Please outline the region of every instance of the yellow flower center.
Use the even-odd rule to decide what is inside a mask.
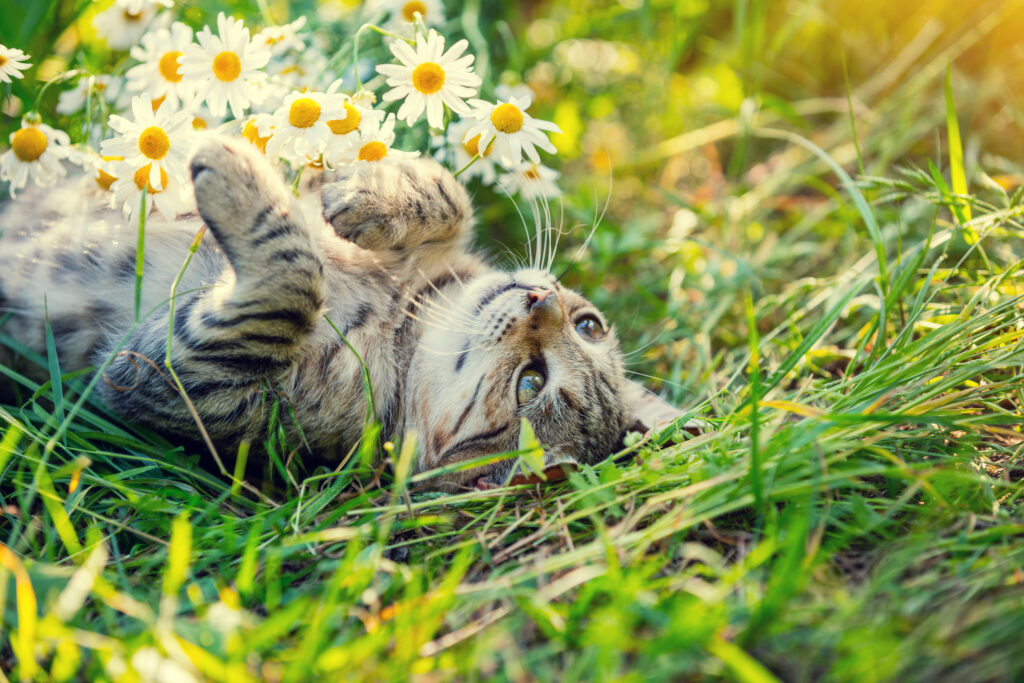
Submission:
[[[154,112],[158,110],[165,100],[167,95],[164,95],[152,100],[151,103],[152,109]]]
[[[103,169],[101,168],[97,170],[97,175],[95,179],[98,186],[105,191],[110,190],[112,183],[116,181],[116,177],[108,173]],[[106,161],[118,161],[123,160],[123,157],[117,156],[103,156],[102,159]]]
[[[304,97],[296,99],[290,106],[288,117],[291,125],[297,128],[308,128],[316,123],[320,116],[321,108],[317,102],[311,98]]]
[[[479,144],[481,135],[479,134],[468,140],[462,143],[465,150],[471,157],[479,154]],[[492,140],[485,150],[480,156],[486,158],[492,153],[494,141]]]
[[[212,68],[215,75],[220,81],[229,82],[235,80],[241,74],[241,63],[240,59],[236,53],[229,51],[223,51],[216,55],[213,61]]]
[[[265,153],[266,144],[269,141],[271,136],[263,137],[259,137],[258,129],[256,125],[253,121],[249,121],[244,127],[241,135],[252,144],[256,146],[260,151]]]
[[[440,90],[445,82],[445,72],[438,64],[431,62],[424,62],[415,68],[412,74],[412,82],[414,87],[420,92],[424,94],[431,94]]]
[[[509,103],[505,103],[498,106],[493,110],[490,118],[497,131],[508,134],[513,134],[519,131],[522,127],[524,119],[522,111],[517,107]]]
[[[155,194],[164,190],[156,190],[149,181],[149,177],[151,169],[151,164],[148,164],[138,170],[134,175],[134,181],[137,187],[140,191],[146,188],[148,194]],[[165,170],[161,167],[160,172],[161,185],[163,189],[166,189],[168,182],[168,177]]]
[[[141,153],[148,158],[154,160],[158,160],[164,157],[169,151],[169,137],[163,129],[157,126],[151,126],[142,131],[139,137],[138,146]]]
[[[194,130],[204,130],[208,128],[207,122],[203,119],[199,117],[194,117],[192,122],[192,126]]]
[[[165,80],[175,83],[182,81],[182,76],[179,72],[178,58],[184,54],[179,51],[172,51],[164,54],[159,61],[158,66],[159,71]]]
[[[402,15],[405,20],[409,22],[414,22],[417,12],[422,17],[426,18],[427,9],[425,3],[414,0],[404,4],[402,11]]]
[[[14,133],[11,143],[11,148],[17,158],[23,162],[32,162],[38,159],[47,149],[48,143],[46,136],[39,129],[32,127],[20,129]]]
[[[357,109],[349,103],[345,103],[345,107],[346,115],[344,119],[339,119],[328,121],[327,123],[333,133],[337,135],[345,135],[357,129],[361,121],[361,115]]]
[[[376,141],[371,141],[360,148],[358,155],[358,160],[365,161],[378,161],[387,155],[387,147],[382,142]]]
[[[0,67],[1,67],[7,63],[8,59],[2,55],[0,55]]]
[[[540,175],[538,171],[535,166],[532,166],[523,171],[523,176],[530,180],[536,180],[540,178]]]
[[[123,13],[123,17],[126,21],[131,22],[136,22],[142,19],[142,12],[136,13],[125,11]]]

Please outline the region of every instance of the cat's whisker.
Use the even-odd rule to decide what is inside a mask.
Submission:
[[[539,210],[536,198],[530,197],[529,202],[534,228],[536,232],[536,237],[534,245],[533,259],[531,264],[532,268],[536,269],[540,267],[542,256],[544,249],[545,235],[539,213]]]
[[[477,322],[467,315],[465,319],[457,320],[452,318],[452,311],[439,305],[433,299],[420,300],[410,289],[406,284],[398,280],[377,258],[373,256],[372,261],[381,271],[385,273],[402,294],[404,301],[421,309],[425,315],[429,315],[441,323],[449,323],[449,326],[433,324],[434,327],[467,334],[479,334],[470,328]],[[437,287],[419,270],[420,274],[426,279],[437,293],[441,294]],[[462,284],[457,275],[453,273],[458,281]],[[460,326],[467,326],[471,329],[465,329]],[[459,323],[459,328],[453,325]],[[423,322],[427,321],[414,318]]]
[[[428,283],[433,290],[452,307],[452,312],[465,320],[472,323],[476,322],[474,317],[463,311],[459,308],[457,304],[436,286],[433,281],[429,280],[421,269],[417,269],[421,276],[428,280]]]
[[[474,330],[478,321],[466,314],[462,314],[461,317],[457,317],[454,311],[450,308],[441,305],[433,299],[422,299],[417,295],[410,296],[406,291],[404,300],[420,309],[425,315],[429,315],[433,318],[447,323],[463,325],[467,330]]]
[[[582,257],[590,243],[597,229],[607,212],[609,207],[613,188],[613,172],[610,165],[608,177],[609,182],[607,195],[599,215],[596,215],[590,231],[587,237],[583,243],[577,250],[561,274],[555,279],[560,280],[573,265]],[[595,191],[595,205],[597,201],[596,190]]]
[[[564,223],[564,199],[559,197],[560,215],[559,221],[557,229],[552,223],[551,228],[554,236],[553,243],[549,253],[549,258],[545,268],[546,272],[550,273],[556,256],[561,236],[563,235],[562,226]]]
[[[462,288],[465,288],[465,283],[456,270],[449,264],[448,270],[454,279],[459,283]]]
[[[431,299],[413,301],[413,302],[425,312],[429,312],[433,315],[448,322],[461,324],[471,329],[477,325],[478,321],[467,313],[461,312],[442,305],[435,300]]]
[[[655,380],[675,387],[681,389],[687,389],[687,386],[658,376],[650,375],[626,369],[625,372],[630,375]]]
[[[453,351],[451,350],[438,350],[422,344],[418,347],[437,356],[455,356],[464,354],[491,346],[493,342],[489,340],[477,345]]]
[[[501,191],[512,203],[523,227],[526,237],[526,252],[528,256],[532,250],[532,236],[528,225],[522,211],[521,211],[517,201],[507,188],[503,187],[498,187]]]
[[[666,331],[664,330],[643,345],[628,352],[624,352],[622,355],[624,360],[631,362],[633,357],[645,351],[655,345],[665,335]]]
[[[407,298],[406,301],[419,309],[424,316],[428,316],[433,320],[446,323],[453,326],[457,326],[462,330],[469,331],[475,329],[474,325],[469,324],[465,321],[453,317],[448,309],[444,308],[429,300],[423,301]]]
[[[427,319],[427,317],[421,317],[406,309],[404,309],[402,313],[412,319],[440,330],[449,331],[467,335],[468,336],[479,336],[482,334],[479,331],[467,330],[439,324]]]

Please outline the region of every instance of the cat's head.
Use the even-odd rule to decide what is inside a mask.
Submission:
[[[623,360],[614,328],[588,299],[562,285],[545,270],[527,269],[509,273],[492,273],[467,282],[424,329],[409,375],[407,424],[417,429],[420,441],[419,471],[518,449],[522,417],[528,420],[544,448],[547,466],[563,461],[594,463],[616,451],[626,429],[640,429],[678,413],[625,377]],[[441,486],[451,489],[506,482],[518,467],[515,458],[442,477]]]

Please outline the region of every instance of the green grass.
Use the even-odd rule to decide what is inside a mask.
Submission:
[[[0,574],[0,668],[10,680],[101,679],[161,657],[211,680],[474,679],[567,681],[720,678],[736,680],[1003,680],[1024,677],[1019,641],[1024,627],[1024,286],[1021,275],[1024,199],[990,179],[1020,173],[1019,128],[997,131],[987,112],[1024,122],[1004,84],[1021,62],[979,60],[977,50],[1004,39],[1015,3],[985,3],[978,21],[949,21],[951,8],[936,1],[925,9],[948,20],[941,31],[920,15],[884,14],[885,26],[857,25],[843,3],[814,3],[784,14],[764,2],[700,5],[644,2],[629,10],[614,2],[584,9],[542,4],[533,20],[551,21],[566,39],[616,40],[643,65],[591,85],[554,78],[539,105],[567,131],[559,143],[567,190],[566,223],[590,225],[610,192],[610,205],[588,251],[565,277],[615,319],[637,375],[713,426],[704,435],[684,440],[670,430],[559,483],[448,496],[428,491],[433,473],[408,477],[409,441],[374,462],[372,439],[336,470],[302,471],[277,455],[251,493],[189,453],[120,420],[90,397],[90,375],[64,375],[52,357],[24,352],[50,379],[41,386],[0,367],[20,389],[19,400],[0,409]],[[512,39],[492,44],[491,68],[521,69],[539,61],[571,70],[536,27],[486,6],[480,25]],[[480,245],[519,245],[521,228],[508,201],[479,189]],[[560,265],[567,265],[585,230],[564,238]]]

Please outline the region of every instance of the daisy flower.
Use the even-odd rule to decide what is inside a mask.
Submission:
[[[187,213],[195,209],[194,198],[190,185],[183,178],[169,175],[161,168],[159,172],[160,187],[156,187],[150,181],[154,166],[150,162],[139,167],[125,161],[112,161],[101,173],[114,179],[109,181],[101,175],[97,179],[97,183],[109,182],[108,187],[111,192],[111,207],[120,207],[126,220],[139,210],[142,200],[143,189],[146,189],[145,215],[148,215],[154,208],[166,218],[170,220],[181,214]]]
[[[456,170],[464,168],[473,158],[479,154],[478,158],[459,175],[460,180],[465,181],[473,177],[480,176],[482,182],[487,185],[493,184],[496,180],[497,170],[493,157],[493,142],[484,150],[479,150],[480,133],[466,140],[466,134],[475,122],[471,119],[462,119],[450,124],[446,132],[446,146],[441,148],[442,154],[440,160],[447,161],[448,149],[451,149],[451,169]]]
[[[260,131],[261,137],[272,131],[272,136],[267,144],[266,151],[271,157],[281,156],[294,161],[304,161],[306,157],[317,157],[323,154],[333,133],[328,121],[345,119],[344,95],[308,92],[293,92],[285,98],[284,102]]]
[[[87,165],[92,169],[92,175],[98,187],[105,191],[110,191],[112,185],[117,179],[114,173],[114,165],[118,162],[123,161],[122,158],[114,156],[100,156],[94,152]]]
[[[376,3],[376,10],[385,10],[390,13],[384,28],[398,32],[403,32],[414,28],[417,14],[426,26],[436,26],[444,22],[445,17],[440,0],[387,0]]]
[[[395,138],[394,128],[395,124],[395,114],[389,114],[382,122],[375,119],[365,120],[361,126],[359,146],[355,153],[355,161],[373,162],[388,157],[395,159],[417,157],[419,152],[407,152],[390,148]]]
[[[183,80],[179,60],[192,43],[193,33],[191,27],[176,21],[169,29],[163,28],[148,32],[141,40],[141,45],[131,46],[130,56],[141,63],[126,71],[127,88],[132,91],[149,93],[154,99],[163,98],[176,108],[182,103],[190,100],[194,94],[191,83]]]
[[[543,131],[562,133],[561,129],[554,123],[533,118],[524,111],[531,105],[530,100],[513,97],[507,102],[499,101],[493,104],[476,98],[469,103],[475,108],[471,117],[478,120],[467,132],[464,139],[468,140],[477,135],[481,136],[479,143],[486,148],[494,141],[494,154],[507,167],[517,166],[522,160],[523,153],[536,164],[540,160],[535,146],[553,154],[556,150]]]
[[[344,115],[338,118],[326,121],[332,133],[324,154],[326,162],[331,166],[354,161],[363,143],[361,133],[371,121],[378,129],[385,116],[384,112],[372,108],[373,102],[366,97],[365,92],[355,96],[342,95],[344,104]],[[341,86],[340,78],[330,85],[327,92],[333,93]]]
[[[517,193],[527,200],[542,198],[548,199],[560,196],[561,192],[556,183],[560,173],[552,169],[537,164],[525,162],[518,166],[515,170],[501,175],[498,179],[499,185],[510,194]]]
[[[74,88],[60,93],[56,109],[56,113],[64,115],[72,115],[84,109],[90,94],[95,97],[101,97],[108,102],[117,106],[121,105],[123,85],[121,78],[104,74],[97,74],[80,78]]]
[[[26,186],[27,180],[31,177],[37,185],[44,186],[53,184],[58,177],[62,177],[67,173],[60,161],[68,157],[70,150],[70,138],[64,131],[54,129],[42,123],[29,123],[23,120],[21,128],[10,135],[10,149],[0,156],[0,181],[6,181],[10,183],[9,191],[12,198],[16,197],[16,191]]]
[[[535,95],[532,89],[524,83],[512,84],[501,83],[495,89],[495,95],[497,99],[504,102],[508,102],[515,98],[522,100],[527,100],[532,103]]]
[[[270,50],[264,45],[258,45],[251,41],[249,31],[242,22],[218,13],[218,35],[214,36],[207,25],[196,35],[199,45],[191,44],[180,61],[182,73],[203,97],[214,115],[224,115],[228,104],[235,118],[242,118],[245,108],[261,97],[252,85],[266,79],[266,74],[258,70],[266,65],[270,58]]]
[[[224,122],[224,116],[214,116],[207,106],[198,102],[194,102],[185,108],[192,117],[192,126],[193,130],[205,130],[217,128]]]
[[[241,133],[242,137],[258,148],[262,153],[266,154],[266,146],[272,136],[273,124],[273,120],[271,115],[264,113],[260,113],[251,117],[244,125]],[[261,129],[267,132],[261,135]]]
[[[27,62],[29,56],[19,49],[10,48],[0,45],[0,82],[7,83],[12,82],[12,78],[22,79],[23,75],[21,72],[31,67],[31,64]]]
[[[263,45],[270,49],[272,56],[277,57],[290,50],[301,52],[305,46],[304,40],[299,34],[306,22],[306,17],[302,16],[295,21],[281,26],[268,26],[257,32],[253,38],[253,44]]]
[[[192,115],[186,111],[175,111],[169,107],[161,107],[153,112],[151,98],[146,94],[132,99],[133,121],[118,115],[111,115],[109,122],[111,127],[121,135],[101,142],[101,153],[105,156],[123,156],[124,163],[137,170],[145,165],[149,170],[149,182],[157,191],[164,187],[165,178],[169,176],[184,177],[186,164],[192,146]]]
[[[458,41],[448,51],[444,52],[444,38],[431,28],[428,35],[417,34],[415,49],[403,40],[394,40],[389,47],[401,64],[379,65],[376,70],[387,77],[387,84],[393,88],[383,95],[383,101],[388,102],[405,99],[398,112],[398,120],[404,120],[412,126],[426,110],[428,124],[435,128],[443,127],[443,105],[447,105],[454,113],[465,114],[470,112],[463,99],[475,95],[481,83],[481,78],[472,72],[473,55],[461,56],[468,46],[466,39]]]
[[[117,50],[125,50],[137,43],[161,8],[170,7],[174,4],[168,0],[116,0],[114,4],[94,18],[93,25],[99,35],[104,38],[111,48]],[[161,17],[170,17],[166,14]]]

